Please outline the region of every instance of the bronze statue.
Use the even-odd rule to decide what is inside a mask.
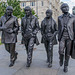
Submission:
[[[0,22],[0,29],[2,32],[2,37],[1,42],[4,43],[5,47],[5,48],[10,54],[10,63],[9,67],[12,67],[14,65],[15,61],[17,58],[18,53],[15,51],[15,48],[17,40],[17,36],[19,28],[18,22],[16,17],[12,15],[13,11],[13,8],[10,6],[9,5],[6,9],[6,14],[5,12],[4,16],[1,17]]]
[[[62,66],[64,61],[64,68],[63,70],[65,73],[68,72],[68,66],[70,55],[70,54],[72,47],[72,42],[74,39],[74,35],[73,26],[75,25],[74,22],[74,16],[69,13],[69,8],[68,4],[64,3],[61,5],[61,8],[63,15],[59,16],[58,19],[58,34],[59,48],[59,54],[60,62],[60,66]]]
[[[25,45],[27,54],[27,63],[26,67],[30,67],[30,66],[32,62],[32,57],[34,45],[35,42],[37,45],[37,36],[36,36],[38,32],[39,28],[39,23],[37,17],[36,18],[33,14],[32,16],[32,11],[30,7],[28,6],[26,6],[24,10],[26,15],[22,18],[21,25],[22,36],[22,40]]]
[[[49,63],[48,66],[50,69],[52,67],[53,55],[53,45],[57,44],[56,36],[57,32],[57,27],[56,23],[52,17],[52,10],[48,9],[46,12],[46,16],[42,22],[41,25],[41,30],[42,38],[41,43],[44,43],[46,49],[47,57],[47,62]]]

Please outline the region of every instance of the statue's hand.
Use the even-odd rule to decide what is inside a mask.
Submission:
[[[6,30],[6,27],[0,27],[0,30]]]
[[[4,31],[10,34],[14,33],[13,32],[13,30],[11,29],[5,29]]]

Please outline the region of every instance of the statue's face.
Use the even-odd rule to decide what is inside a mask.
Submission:
[[[8,9],[7,8],[6,13],[9,17],[10,16],[12,15],[12,10]]]
[[[48,18],[52,17],[52,13],[50,12],[46,12],[46,17]]]
[[[69,7],[67,6],[63,6],[61,9],[63,13],[68,13],[69,9]]]
[[[27,15],[28,17],[31,13],[31,11],[29,10],[25,10],[26,17]]]

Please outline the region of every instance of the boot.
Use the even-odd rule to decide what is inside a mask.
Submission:
[[[68,67],[66,66],[65,65],[63,70],[65,73],[68,72]]]
[[[14,65],[14,61],[12,60],[11,59],[9,67],[12,67]]]
[[[64,71],[65,73],[68,72],[68,65],[70,56],[65,56],[64,68]]]
[[[30,67],[31,64],[29,63],[27,63],[26,67]]]
[[[50,69],[52,67],[52,63],[49,63],[48,66]]]
[[[61,67],[63,64],[64,55],[60,54],[60,60],[59,63]]]
[[[52,57],[50,56],[48,67],[51,68],[52,66]]]

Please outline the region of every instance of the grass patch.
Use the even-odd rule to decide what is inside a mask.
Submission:
[[[1,40],[0,41],[0,45],[2,45]]]

